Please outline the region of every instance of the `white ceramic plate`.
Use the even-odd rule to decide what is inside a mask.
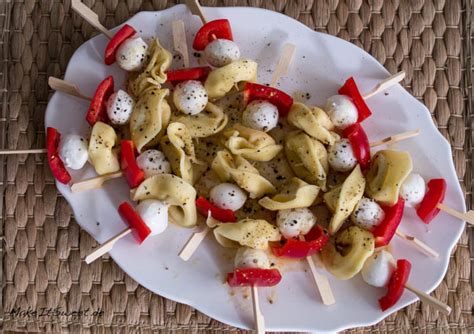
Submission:
[[[371,56],[356,46],[335,37],[315,32],[297,21],[275,12],[252,8],[204,8],[209,19],[228,18],[231,22],[235,40],[244,56],[256,60],[259,65],[259,82],[269,82],[272,69],[285,42],[296,44],[296,52],[288,76],[282,79],[280,87],[290,93],[296,91],[311,92],[309,104],[322,105],[327,97],[334,94],[347,77],[354,75],[362,91],[366,91],[380,80],[388,76],[387,71]],[[243,293],[238,292],[232,297],[228,287],[222,284],[222,274],[231,271],[233,266],[231,258],[212,238],[207,238],[189,262],[184,262],[176,255],[193,230],[172,226],[164,234],[154,237],[138,248],[130,235],[118,242],[110,254],[123,270],[143,286],[164,297],[187,304],[220,321],[241,328],[254,328],[250,300],[242,297]],[[407,291],[396,306],[385,312],[380,311],[377,300],[386,291],[369,286],[358,276],[348,282],[329,277],[337,303],[329,307],[322,305],[315,291],[311,277],[296,266],[297,271],[285,270],[283,280],[276,288],[260,289],[262,309],[268,331],[306,331],[329,332],[377,323],[390,314],[414,302],[417,298]],[[368,103],[374,113],[363,125],[372,141],[388,135],[419,128],[422,135],[396,146],[410,151],[414,161],[415,170],[427,178],[444,177],[448,184],[446,203],[456,209],[465,210],[463,196],[455,173],[449,144],[436,129],[426,108],[401,87],[397,86],[370,99]],[[418,220],[413,210],[407,208],[401,229],[425,241],[441,254],[437,260],[422,255],[396,238],[392,243],[395,258],[407,258],[414,264],[409,284],[430,293],[441,281],[446,272],[450,253],[460,236],[464,226],[462,222],[442,213],[428,227]],[[64,185],[58,183],[58,188],[71,205],[78,223],[100,243],[125,228],[116,211],[117,205],[128,199],[129,189],[124,180],[114,180],[99,190],[74,194]],[[103,35],[84,42],[71,59],[64,79],[77,84],[88,96],[92,95],[98,83],[107,75],[113,75],[117,84],[123,82],[126,74],[116,66],[103,65],[103,53],[107,40]],[[158,36],[166,48],[172,49],[171,22],[177,18],[185,21],[189,46],[200,24],[199,18],[191,16],[185,6],[181,5],[159,12],[141,12],[126,22],[146,37]],[[86,102],[57,92],[50,100],[46,115],[46,125],[57,127],[62,134],[75,133],[87,135],[90,130],[84,119],[87,108]],[[95,175],[90,166],[72,174],[74,181]]]

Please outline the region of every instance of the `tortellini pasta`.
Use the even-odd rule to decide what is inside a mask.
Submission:
[[[141,152],[144,147],[156,145],[161,137],[163,135],[170,120],[171,111],[168,103],[165,98],[169,95],[169,89],[160,89],[151,87],[145,91],[137,102],[132,112],[130,120],[130,127],[131,137],[138,151]]]
[[[114,147],[117,141],[117,136],[113,128],[107,124],[99,121],[94,124],[90,138],[88,150],[89,158],[97,173],[100,175],[116,172],[120,170],[120,165],[117,154],[114,150]]]
[[[196,138],[205,138],[220,132],[224,129],[228,122],[228,117],[221,108],[209,102],[203,111],[196,115],[183,115],[182,113],[174,120],[184,124],[187,128],[191,137]]]
[[[247,159],[257,161],[268,161],[274,158],[282,149],[282,145],[277,145],[274,139],[265,132],[245,127],[237,123],[234,127],[224,132],[226,139],[225,145],[230,152],[235,155],[239,155]]]
[[[305,208],[311,206],[317,198],[320,188],[317,186],[309,184],[298,178],[293,177],[280,192],[272,197],[265,197],[259,200],[259,204],[266,209],[273,211],[300,208]]]
[[[392,206],[398,201],[400,187],[412,170],[412,161],[409,152],[388,150],[381,150],[376,153],[372,159],[370,168],[367,174],[367,182],[366,193],[373,199],[382,204]]]
[[[281,236],[277,227],[269,223],[265,220],[248,219],[244,219],[236,223],[221,224],[214,229],[214,234],[216,239],[222,246],[230,248],[237,248],[241,246],[244,246],[256,249],[261,249],[263,250],[268,248],[268,242],[281,240]]]
[[[132,199],[135,201],[140,201],[148,199],[154,199],[162,201],[169,205],[169,217],[172,222],[183,227],[192,227],[196,225],[197,221],[197,214],[195,202],[196,196],[196,191],[193,186],[176,176],[171,174],[159,174],[146,179],[141,183],[133,194]]]

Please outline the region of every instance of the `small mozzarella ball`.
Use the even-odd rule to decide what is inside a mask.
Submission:
[[[150,236],[154,236],[159,234],[165,231],[168,225],[168,206],[161,201],[155,200],[144,200],[137,205],[137,211],[140,216],[146,225],[150,228],[151,232]]]
[[[423,178],[419,174],[415,173],[410,173],[402,184],[400,191],[400,196],[405,200],[405,204],[411,207],[415,207],[420,204],[424,197],[426,190],[425,182]]]
[[[109,98],[107,102],[107,113],[108,117],[113,124],[122,125],[126,124],[129,120],[134,106],[134,101],[130,95],[121,89],[116,92],[112,94]]]
[[[254,249],[246,247],[242,247],[238,249],[235,257],[234,264],[235,268],[253,268],[270,269],[270,262],[266,253],[262,250]]]
[[[271,103],[267,101],[263,100],[255,100],[248,104],[242,116],[242,121],[243,125],[254,129],[267,132],[276,127],[279,119],[279,115],[277,107]]]
[[[362,276],[365,282],[370,285],[377,287],[383,287],[387,285],[392,275],[396,268],[395,261],[393,257],[389,252],[383,250],[376,253],[367,259],[361,271]]]
[[[211,189],[210,194],[210,201],[214,204],[220,208],[225,209],[229,209],[233,211],[236,211],[243,207],[247,199],[247,195],[241,188],[234,184],[228,183],[221,183]]]
[[[356,107],[351,100],[351,99],[346,96],[342,95],[334,95],[327,100],[325,108],[333,124],[338,128],[343,129],[356,123],[358,118],[358,112]]]
[[[133,37],[127,39],[121,44],[117,50],[116,55],[116,60],[119,67],[127,71],[138,71],[142,68],[145,63],[147,59],[148,53],[148,46],[144,40],[140,37]]]
[[[143,152],[137,157],[136,161],[139,168],[144,171],[145,179],[155,175],[163,174],[167,174],[171,173],[171,168],[170,164],[163,153],[160,150],[151,149]]]
[[[330,165],[335,171],[340,172],[347,172],[353,169],[357,165],[357,160],[355,156],[353,151],[352,146],[348,139],[344,138],[337,142],[333,145],[329,147],[328,152],[328,160]]]
[[[173,94],[173,100],[174,104],[177,109],[185,114],[190,115],[195,115],[201,112],[206,106],[208,102],[208,95],[206,90],[200,81],[190,80],[178,84],[175,88]]]
[[[351,219],[353,223],[369,231],[374,229],[384,218],[385,214],[379,204],[373,200],[365,197],[363,197],[358,203],[355,208],[351,215]]]
[[[316,218],[312,212],[307,208],[299,208],[295,209],[291,209],[283,210],[278,211],[277,216],[277,225],[279,228],[282,235],[287,239],[293,238],[299,236],[300,234],[304,235],[309,232],[316,222]]]
[[[58,153],[60,158],[66,167],[75,170],[81,169],[85,164],[88,160],[88,145],[86,140],[82,137],[78,135],[70,134],[71,135],[66,135],[61,138],[58,149]]]
[[[239,59],[240,57],[240,52],[239,48],[236,43],[232,41],[224,39],[216,39],[207,45],[204,51],[204,55],[209,64],[215,67],[221,67]]]

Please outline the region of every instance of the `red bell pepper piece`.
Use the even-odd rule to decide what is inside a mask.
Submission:
[[[384,311],[396,304],[402,295],[411,270],[411,263],[407,260],[401,259],[397,261],[397,267],[392,275],[388,284],[388,289],[387,294],[383,297],[379,299],[379,304],[383,312]]]
[[[215,39],[222,39],[233,40],[232,30],[229,21],[226,19],[220,19],[211,21],[203,25],[198,31],[193,42],[193,48],[198,51],[201,51],[205,49],[207,45]]]
[[[112,76],[108,76],[99,84],[91,101],[86,117],[87,122],[92,126],[98,121],[102,121],[106,122],[108,119],[106,111],[106,107],[107,101],[110,96],[114,91],[114,80]]]
[[[275,88],[267,86],[254,83],[246,82],[244,89],[244,100],[246,104],[247,104],[255,100],[265,100],[271,103],[277,107],[280,115],[283,117],[287,115],[293,103],[293,98],[284,92]]]
[[[190,80],[205,81],[209,73],[212,69],[208,66],[203,67],[187,68],[183,69],[173,70],[166,72],[167,76],[167,80],[174,85],[180,82]]]
[[[327,232],[319,225],[315,225],[306,235],[305,240],[287,239],[283,245],[273,246],[271,248],[274,255],[280,257],[285,257],[299,259],[312,255],[322,250],[322,249],[329,240],[329,236]]]
[[[370,154],[370,146],[369,141],[367,135],[362,127],[360,123],[356,123],[349,127],[344,130],[343,134],[350,142],[355,156],[358,162],[362,169],[365,169],[369,166],[371,157]]]
[[[235,217],[235,212],[229,209],[223,209],[218,207],[212,203],[202,196],[200,196],[196,201],[196,206],[200,214],[206,217],[208,216],[208,212],[210,211],[213,218],[218,220],[222,222],[236,222],[237,220],[236,215]]]
[[[372,115],[370,110],[360,92],[355,82],[353,77],[350,77],[338,91],[339,94],[347,96],[351,98],[358,111],[358,122],[361,122],[367,118]]]
[[[104,58],[105,64],[109,65],[114,64],[117,50],[122,43],[127,39],[133,36],[136,32],[134,28],[127,24],[125,24],[121,29],[117,31],[107,45],[105,50],[105,54]]]
[[[436,206],[444,201],[447,185],[445,179],[434,179],[430,180],[427,184],[428,190],[425,195],[422,201],[417,209],[417,215],[421,218],[424,223],[428,224],[436,217],[440,210],[440,209]]]
[[[232,287],[256,286],[261,287],[268,287],[277,285],[281,280],[282,277],[278,269],[272,269],[250,268],[243,268],[241,269],[237,269],[233,272],[227,274],[227,283]]]
[[[48,163],[54,177],[60,182],[64,184],[68,184],[72,178],[65,167],[63,162],[59,156],[58,152],[58,148],[60,140],[60,134],[56,129],[52,127],[48,127],[47,130],[47,144],[46,142],[47,150]]]
[[[124,202],[119,206],[118,211],[123,220],[126,222],[131,229],[133,235],[139,244],[143,243],[144,240],[151,234],[151,230],[145,223],[137,212],[133,208],[128,202]]]
[[[135,147],[133,141],[129,140],[121,140],[121,167],[125,175],[126,179],[128,183],[131,188],[135,188],[145,179],[144,172],[138,166],[136,160],[136,152]]]
[[[400,197],[398,201],[394,206],[382,206],[385,216],[383,220],[380,224],[376,226],[372,233],[373,233],[375,240],[375,247],[381,247],[389,244],[391,240],[395,234],[398,227],[401,222],[403,216],[404,208],[405,201]]]

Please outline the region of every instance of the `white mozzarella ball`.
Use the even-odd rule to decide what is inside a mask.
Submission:
[[[328,160],[330,165],[335,171],[342,172],[347,172],[353,169],[357,165],[357,160],[355,156],[353,151],[352,146],[348,139],[344,138],[337,142],[333,145],[329,147],[328,152]]]
[[[185,114],[190,115],[195,115],[200,113],[206,106],[208,102],[208,95],[206,90],[201,82],[193,80],[190,80],[179,83],[175,88],[173,94],[173,100],[174,104],[177,109]]]
[[[148,46],[146,42],[140,37],[133,37],[127,39],[121,44],[117,50],[116,55],[116,60],[119,67],[127,71],[139,71],[143,66],[146,62],[148,57]]]
[[[361,271],[362,276],[365,282],[370,285],[377,287],[385,287],[388,283],[392,275],[396,268],[396,263],[393,257],[389,252],[383,250],[376,253],[367,259]]]
[[[236,43],[232,41],[224,39],[216,39],[207,45],[204,51],[204,55],[209,64],[215,67],[221,67],[239,59],[240,57],[240,52],[239,48]]]
[[[277,225],[279,228],[282,235],[287,239],[293,238],[298,236],[307,234],[309,232],[316,222],[316,218],[312,212],[307,208],[298,208],[294,209],[281,210],[277,212]]]
[[[150,228],[151,232],[150,237],[161,233],[165,231],[168,225],[168,206],[161,201],[155,200],[144,200],[137,205],[137,211],[140,216],[146,225]]]
[[[353,223],[367,230],[373,230],[384,218],[385,214],[379,204],[373,200],[365,197],[363,197],[358,203],[355,208],[351,215],[351,219]]]
[[[331,120],[336,128],[343,129],[356,123],[358,118],[358,112],[356,107],[349,97],[342,95],[334,95],[327,100],[325,108]]]
[[[253,268],[270,269],[270,262],[266,253],[262,250],[254,249],[246,247],[242,247],[238,249],[235,257],[234,264],[235,268]]]
[[[214,204],[220,208],[225,209],[229,209],[233,211],[236,211],[243,207],[247,199],[247,195],[241,188],[234,184],[228,183],[221,183],[211,189],[210,194],[210,201]]]
[[[404,181],[400,189],[400,196],[405,200],[405,204],[411,207],[415,207],[420,204],[423,199],[426,192],[426,187],[424,179],[419,174],[415,173],[411,173]]]
[[[130,95],[125,91],[120,89],[112,94],[109,98],[107,102],[107,113],[108,117],[113,124],[122,125],[126,124],[129,120],[134,106],[134,101]]]
[[[58,151],[59,156],[62,161],[66,167],[75,170],[81,169],[85,164],[88,160],[88,144],[86,140],[82,137],[78,135],[70,134],[62,137],[59,144]]]
[[[243,125],[254,129],[267,132],[276,127],[279,119],[279,115],[277,107],[271,103],[267,101],[263,100],[255,100],[248,104],[242,115],[242,121]]]
[[[144,171],[145,179],[155,175],[162,174],[167,174],[171,173],[171,168],[170,164],[163,153],[160,150],[150,149],[143,152],[137,157],[136,161],[139,168]]]

